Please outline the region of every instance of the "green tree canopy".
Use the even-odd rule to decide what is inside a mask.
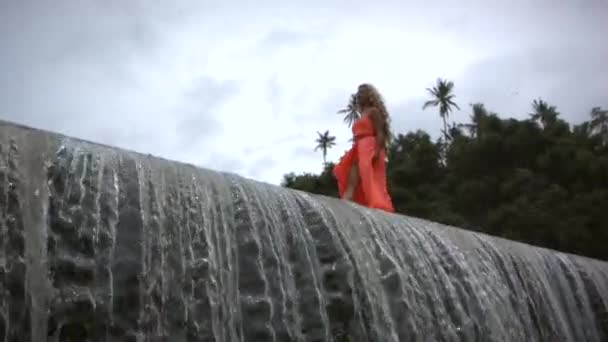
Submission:
[[[387,170],[389,189],[397,212],[554,249],[608,260],[608,153],[606,141],[607,113],[599,107],[593,107],[588,121],[573,126],[562,120],[555,106],[539,99],[532,102],[532,112],[529,119],[506,119],[489,111],[480,103],[472,104],[469,122],[445,124],[444,129],[451,137],[447,145],[442,138],[434,141],[428,133],[420,130],[396,135],[389,146]],[[321,174],[285,175],[283,186],[314,193],[337,197],[336,183],[331,173],[332,164],[328,163]],[[439,82],[434,91],[444,97],[451,92],[452,86]],[[441,103],[436,99],[437,106],[441,109]]]

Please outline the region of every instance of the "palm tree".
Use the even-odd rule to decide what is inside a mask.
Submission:
[[[454,140],[455,139],[458,137],[463,136],[462,128],[462,124],[456,124],[453,121],[449,127],[448,132],[450,139]]]
[[[591,111],[591,121],[590,126],[591,134],[595,136],[599,136],[604,144],[608,144],[608,110],[602,110],[601,107],[594,107]]]
[[[329,131],[327,130],[322,135],[319,131],[318,133],[318,137],[316,140],[317,145],[315,149],[315,151],[321,149],[321,150],[323,154],[323,160],[325,166],[327,164],[326,160],[327,150],[335,145],[335,136],[331,136],[329,135]]]
[[[449,130],[447,120],[454,107],[460,110],[459,106],[453,101],[455,95],[453,94],[454,84],[452,81],[443,80],[439,77],[435,86],[431,88],[426,89],[430,94],[432,98],[424,103],[422,109],[425,110],[426,108],[431,106],[439,108],[439,113],[443,121],[443,132],[447,142],[449,139]]]
[[[468,130],[471,138],[481,138],[482,122],[488,114],[483,103],[475,103],[470,105],[472,108],[472,115],[470,115],[471,123],[463,124],[458,125]]]
[[[534,111],[529,114],[532,120],[540,123],[544,129],[551,126],[557,122],[558,113],[555,106],[550,105],[546,102],[541,99],[533,100],[532,106]]]
[[[573,127],[573,133],[576,137],[581,139],[584,140],[590,137],[591,136],[593,136],[593,132],[590,126],[590,121],[586,121],[582,123]]]
[[[349,101],[346,107],[347,108],[342,109],[337,112],[339,114],[346,114],[344,117],[344,121],[349,127],[360,117],[360,113],[358,111],[356,100],[356,96],[355,94],[351,94]]]

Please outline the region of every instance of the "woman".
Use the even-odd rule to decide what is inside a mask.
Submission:
[[[370,84],[362,84],[358,88],[355,98],[356,107],[362,116],[353,124],[353,146],[341,159],[339,163],[334,167],[333,172],[337,180],[339,193],[341,198],[352,201],[371,208],[379,209],[389,212],[394,212],[392,202],[387,190],[386,179],[386,148],[390,139],[389,116],[381,96],[374,86]]]

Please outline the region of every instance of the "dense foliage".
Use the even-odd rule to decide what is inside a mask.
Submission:
[[[487,111],[481,103],[471,106],[471,122],[461,124],[451,123],[447,135],[435,141],[423,130],[396,135],[390,147],[387,170],[390,190],[396,210],[401,213],[562,251],[608,260],[608,114],[604,109],[592,108],[590,120],[574,126],[562,120],[556,108],[541,100],[535,100],[532,105],[533,111],[526,120],[505,119]],[[337,196],[336,184],[331,172],[333,164],[328,163],[321,174],[285,175],[282,186],[330,196]]]

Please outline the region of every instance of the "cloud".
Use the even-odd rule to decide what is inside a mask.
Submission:
[[[134,61],[142,56],[153,56],[160,43],[156,30],[157,24],[136,16],[118,16],[98,7],[96,2],[78,6],[77,15],[67,15],[74,12],[73,2],[23,1],[18,4],[6,1],[0,13],[0,37],[5,53],[0,54],[0,110],[7,115],[7,119],[15,119],[25,123],[61,131],[82,136],[82,127],[97,125],[103,118],[124,118],[131,109],[124,102],[133,102],[124,95],[133,93],[135,99],[142,87]],[[112,136],[103,124],[99,127],[102,135]]]
[[[559,2],[549,0],[504,2],[461,1],[457,4],[434,0],[423,3],[386,1],[375,3],[367,1],[321,3],[316,0],[300,3],[257,2],[176,0],[171,2],[129,1],[24,0],[20,1],[0,1],[0,39],[3,49],[0,59],[0,117],[4,119],[219,170],[225,170],[277,184],[286,172],[318,172],[321,168],[321,154],[314,152],[315,132],[328,130],[337,137],[337,145],[328,152],[328,160],[337,160],[350,145],[351,130],[337,113],[360,82],[373,82],[384,95],[397,133],[421,128],[437,136],[442,122],[434,109],[420,109],[427,97],[425,88],[433,85],[438,76],[455,81],[455,92],[462,111],[453,113],[452,120],[468,120],[469,102],[484,102],[487,108],[506,116],[526,116],[533,98],[542,97],[556,106],[569,121],[585,118],[592,105],[607,106],[605,24],[608,20],[608,5],[605,1]]]
[[[229,100],[238,93],[239,87],[235,81],[219,81],[207,76],[202,76],[193,81],[191,86],[183,93],[183,98],[180,102],[180,107],[175,111],[183,115],[176,125],[177,135],[180,141],[180,144],[189,145],[194,141],[204,138],[209,139],[218,134],[225,128],[219,120],[220,111],[222,104]]]
[[[228,172],[237,174],[241,174],[247,170],[247,165],[245,160],[221,153],[221,151],[212,151],[209,156],[204,162],[195,163],[206,168],[218,171]]]
[[[456,92],[470,102],[483,102],[489,108],[504,116],[523,117],[530,111],[532,100],[540,97],[556,106],[566,120],[577,122],[588,119],[588,114],[591,108],[596,105],[605,106],[608,92],[608,70],[603,66],[608,58],[608,46],[597,46],[591,53],[581,53],[586,47],[573,44],[558,47],[541,47],[488,59],[471,66],[456,83]]]
[[[422,97],[417,97],[397,104],[393,106],[389,107],[389,113],[391,117],[392,130],[394,135],[405,134],[411,131],[424,130],[433,136],[438,136],[442,127],[442,121],[435,108],[427,108],[426,110],[422,110],[422,106],[427,99]]]
[[[315,151],[316,146],[312,140],[310,144],[308,144],[298,145],[297,147],[293,148],[293,156],[297,156],[299,158],[312,158],[312,157],[316,158],[321,155],[322,152],[318,150]]]
[[[248,165],[246,173],[248,175],[254,179],[259,179],[264,176],[267,170],[272,170],[276,165],[277,161],[270,155],[267,155],[262,157],[255,160]]]
[[[489,110],[494,111],[503,117],[525,118],[531,110],[531,104],[534,99],[541,98],[556,106],[565,120],[576,123],[587,119],[592,106],[608,106],[608,82],[608,69],[603,67],[604,61],[608,59],[608,47],[599,46],[588,54],[581,53],[585,47],[572,44],[557,47],[545,46],[510,53],[485,59],[468,67],[460,76],[452,79],[455,83],[454,93],[456,94],[455,102],[460,106],[461,110],[455,110],[450,117],[450,121],[463,122],[469,120],[470,103],[483,102]],[[404,133],[421,128],[435,136],[439,134],[442,123],[436,109],[432,108],[423,111],[422,106],[428,95],[423,92],[424,96],[414,97],[389,107],[393,121],[393,130],[397,133]],[[434,80],[429,80],[428,86],[433,85]]]
[[[279,83],[277,75],[273,74],[268,80],[266,85],[267,89],[267,100],[271,103],[272,109],[272,113],[275,118],[281,115],[282,101],[282,97],[283,93],[282,91],[281,84]]]
[[[278,28],[270,31],[267,35],[263,37],[260,43],[263,48],[274,48],[287,46],[301,43],[306,41],[314,37],[314,35],[307,33],[303,31],[297,31],[292,29],[282,28]]]
[[[223,126],[218,109],[239,91],[239,82],[209,76],[195,69],[201,62],[196,60],[190,65],[166,62],[181,57],[178,51],[171,51],[170,47],[177,42],[170,33],[180,32],[180,20],[197,11],[197,5],[179,1],[173,6],[163,6],[142,1],[121,2],[111,1],[99,2],[43,1],[26,1],[10,6],[4,1],[0,13],[0,38],[7,53],[0,54],[0,113],[4,119],[51,130],[86,139],[181,160],[197,159],[198,146],[221,132]],[[193,11],[184,14],[183,5]],[[188,68],[187,74],[182,72],[181,67]],[[190,151],[195,157],[185,155]]]

